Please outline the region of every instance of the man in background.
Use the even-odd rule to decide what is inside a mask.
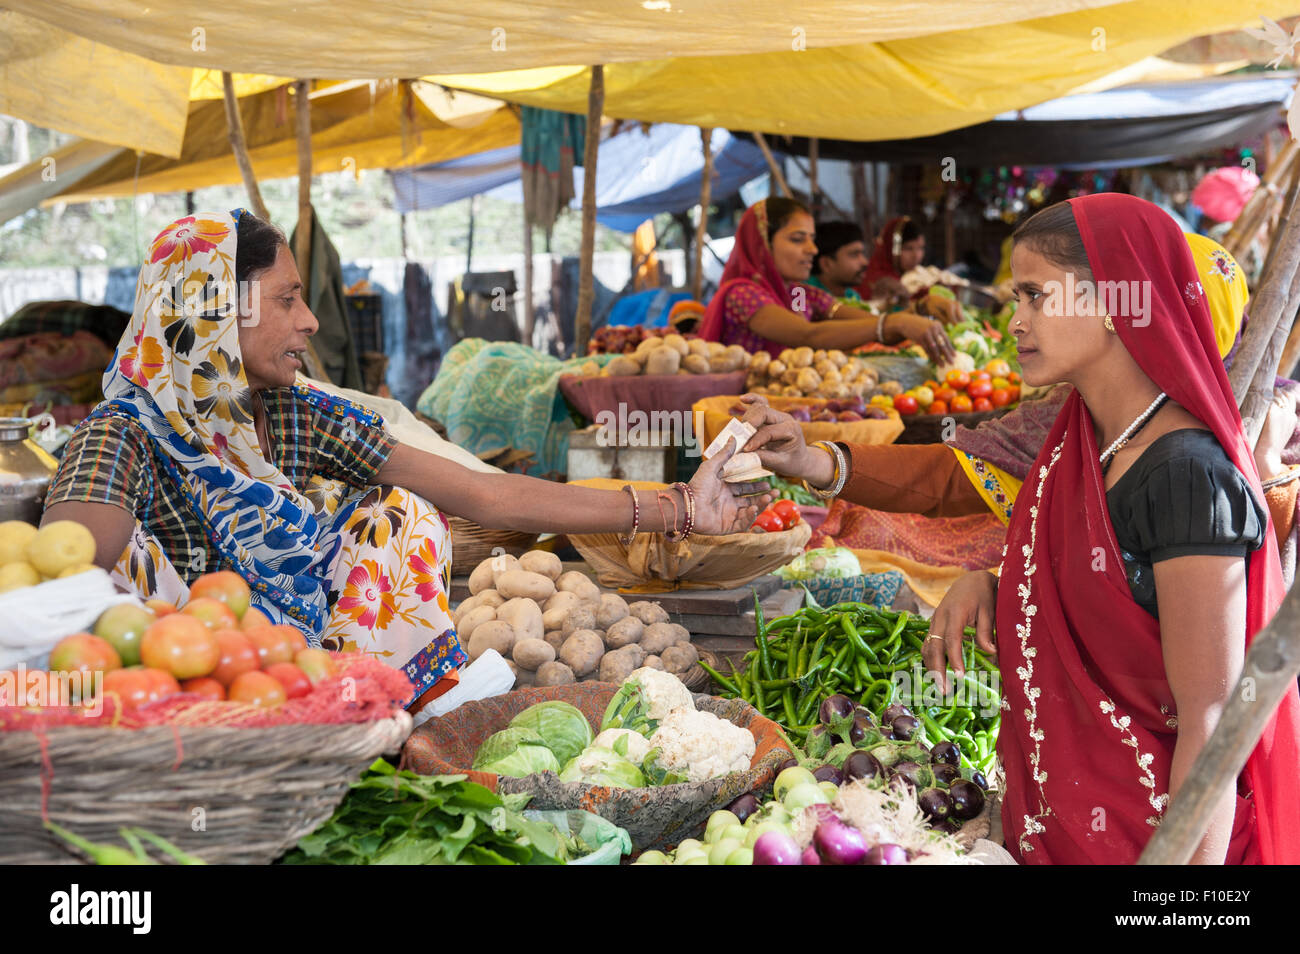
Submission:
[[[862,231],[858,226],[848,222],[836,221],[816,224],[815,241],[818,250],[808,284],[824,289],[837,299],[843,298],[852,301],[862,301],[855,287],[863,280],[868,262]]]

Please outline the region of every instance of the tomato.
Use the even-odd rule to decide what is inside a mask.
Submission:
[[[1022,379],[1020,374],[1012,370],[1006,377],[1010,383],[1015,384],[1021,383]]]
[[[778,532],[784,529],[781,518],[769,508],[760,513],[755,521],[752,528],[757,528],[765,532]]]
[[[939,388],[941,386],[939,382],[932,379],[930,379],[923,382],[923,386],[931,389],[932,390]]]
[[[951,402],[957,391],[950,387],[945,386],[934,389],[934,400],[942,402],[946,404]]]
[[[131,708],[149,702],[152,685],[150,678],[145,675],[145,671],[141,669],[119,669],[106,673],[102,681],[101,695],[107,699],[110,693],[116,695],[123,708]]]
[[[984,365],[984,370],[994,377],[1000,377],[1005,378],[1011,371],[1009,363],[1002,359],[993,359]]]
[[[992,380],[993,387],[996,389],[1009,387],[1010,383],[1008,379],[1004,377],[994,377]]]
[[[308,677],[299,667],[292,663],[276,663],[267,667],[265,673],[280,682],[288,699],[298,698],[306,695],[311,691],[312,685]]]
[[[1016,385],[1012,385],[1008,390],[1011,402],[1014,403],[1020,400],[1021,395],[1021,391],[1020,387]]]
[[[918,412],[919,406],[917,399],[910,395],[902,394],[894,397],[893,402],[894,408],[902,415],[914,415]]]
[[[190,586],[190,595],[192,600],[200,598],[212,598],[228,606],[236,616],[241,618],[249,608],[251,594],[249,586],[239,574],[232,571],[220,571],[203,575]]]
[[[181,610],[181,614],[187,615],[200,621],[210,629],[231,628],[239,628],[239,619],[235,612],[225,604],[211,597],[198,597],[189,601]]]
[[[923,386],[915,389],[911,392],[921,406],[927,406],[935,400],[935,394],[933,389],[928,387]]]
[[[53,672],[97,674],[122,668],[121,656],[111,643],[101,637],[82,632],[66,636],[54,646],[49,655],[49,670]]]
[[[990,395],[989,399],[993,407],[998,408],[1003,407],[1011,403],[1010,392],[1005,388],[995,388]]]
[[[788,529],[798,524],[801,518],[797,504],[790,500],[783,499],[775,502],[769,508],[781,519],[783,528]]]
[[[308,644],[306,638],[298,628],[290,624],[279,624],[279,627],[282,631],[284,638],[290,643],[293,654],[308,648]]]
[[[988,398],[994,389],[990,381],[986,380],[974,380],[969,386],[966,393],[973,399]]]
[[[337,667],[333,658],[326,650],[313,648],[299,651],[295,656],[294,663],[307,677],[313,686],[326,678],[336,674]]]
[[[239,627],[246,631],[259,626],[267,626],[272,625],[269,617],[259,609],[250,607],[241,618]]]
[[[155,668],[145,668],[142,672],[149,686],[149,701],[154,701],[165,698],[180,692],[180,685],[174,676],[166,670]]]
[[[244,632],[232,629],[220,629],[213,634],[219,645],[221,654],[218,664],[210,676],[224,687],[228,687],[233,680],[242,673],[259,669],[261,665],[261,659],[257,648]]]
[[[927,410],[927,414],[944,414],[948,413],[948,405],[945,401],[937,400],[931,404]]]
[[[995,408],[988,397],[977,397],[973,403],[973,412],[985,412],[993,410]]]
[[[979,381],[991,381],[992,376],[988,371],[978,370],[971,373],[971,378],[972,382]]]
[[[181,692],[196,694],[205,699],[213,701],[224,701],[226,697],[226,688],[213,677],[199,677],[183,681],[180,685]]]
[[[278,680],[264,672],[256,671],[242,674],[233,681],[228,691],[229,700],[236,701],[267,708],[275,707],[285,702],[287,697],[283,686]]]
[[[284,630],[293,628],[279,624],[259,627],[248,630],[245,634],[258,651],[260,668],[279,662],[290,662],[295,654],[295,644]]]
[[[945,377],[945,383],[950,387],[957,390],[963,390],[970,384],[971,378],[970,374],[959,369],[954,369],[949,371]]]
[[[159,599],[154,598],[145,601],[145,606],[153,612],[159,618],[177,612],[177,608],[173,603]]]
[[[166,670],[179,680],[209,675],[219,664],[221,657],[220,646],[212,631],[195,617],[184,613],[177,613],[159,619],[147,629],[140,643],[140,658],[146,667]]]
[[[967,413],[971,411],[973,404],[972,400],[968,395],[964,394],[957,394],[952,400],[949,406],[952,413]]]

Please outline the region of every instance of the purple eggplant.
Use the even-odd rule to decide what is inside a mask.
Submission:
[[[837,693],[826,698],[820,705],[818,715],[818,721],[829,728],[836,735],[842,737],[846,735],[854,723],[854,703],[847,696]]]
[[[876,727],[872,723],[869,718],[865,718],[859,715],[855,715],[849,731],[848,741],[856,746],[861,744],[871,733],[877,733]]]
[[[813,843],[824,864],[841,866],[861,864],[868,852],[869,847],[863,834],[857,829],[844,823],[837,818],[832,818],[821,822],[815,830]]]
[[[906,715],[901,715],[891,721],[891,727],[893,734],[896,739],[907,740],[911,740],[920,726],[920,722],[914,716]]]
[[[928,788],[934,784],[935,777],[928,767],[911,761],[905,761],[897,764],[892,768],[895,774],[904,778],[915,788],[922,789]]]
[[[869,750],[881,765],[889,768],[903,760],[898,746],[892,745],[886,742],[876,746]]]
[[[775,771],[777,775],[786,769],[792,767],[797,767],[799,764],[797,760],[793,757],[783,761],[776,767]]]
[[[886,775],[886,771],[876,758],[868,752],[859,750],[848,756],[843,764],[842,769],[845,778],[849,780],[882,778]]]
[[[875,846],[868,851],[862,863],[866,865],[893,865],[908,864],[907,851],[897,844],[883,843]]]
[[[841,771],[832,764],[823,764],[813,771],[814,778],[819,782],[824,782],[828,781],[838,785],[842,783],[843,779],[843,775]]]
[[[804,748],[810,758],[817,759],[825,758],[827,754],[833,746],[834,742],[832,731],[828,726],[819,724],[810,730],[806,739]]]
[[[861,705],[857,705],[854,710],[855,720],[860,718],[865,720],[870,725],[875,725],[875,719],[869,709]]]
[[[955,766],[960,766],[961,754],[959,746],[951,741],[944,740],[935,744],[930,753],[931,761],[935,763],[943,763]]]
[[[943,762],[933,763],[930,767],[932,772],[937,782],[950,786],[956,780],[962,780],[960,771],[957,766],[951,765]]]
[[[886,707],[882,714],[881,719],[882,724],[889,724],[901,716],[914,717],[914,713],[906,706],[901,703],[895,703]]]
[[[930,818],[936,820],[945,820],[952,814],[953,800],[947,792],[937,788],[927,788],[918,795],[918,804],[922,811]]]
[[[971,781],[959,778],[950,784],[949,791],[952,804],[952,817],[961,820],[966,820],[976,817],[982,811],[985,801],[983,792],[978,785]]]
[[[914,791],[914,788],[905,776],[894,774],[889,777],[886,787],[889,790],[900,795],[909,791]]]
[[[983,773],[978,770],[972,770],[970,776],[970,780],[983,790],[987,791],[989,787],[989,782]]]
[[[750,792],[740,796],[727,806],[727,810],[734,813],[742,824],[761,807],[758,801]]]

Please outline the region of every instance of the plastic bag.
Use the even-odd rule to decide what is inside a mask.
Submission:
[[[64,636],[90,628],[104,611],[113,605],[125,602],[139,603],[136,597],[118,592],[106,571],[95,569],[70,577],[53,580],[0,594],[0,670],[22,663],[30,668],[43,668],[50,650]]]
[[[574,836],[595,850],[568,861],[569,865],[618,865],[622,855],[631,854],[632,842],[627,831],[615,824],[593,813],[581,810],[555,811],[527,810],[523,813],[526,818],[551,824],[566,836]]]

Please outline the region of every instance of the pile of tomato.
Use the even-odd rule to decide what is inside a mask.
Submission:
[[[880,395],[872,398],[871,402],[896,409],[900,415],[966,413],[991,411],[1019,402],[1021,378],[1005,360],[993,359],[982,368],[971,371],[950,370],[943,381],[927,380],[924,384],[894,396]]]
[[[751,529],[766,532],[776,532],[790,529],[801,522],[801,515],[797,504],[790,500],[782,499],[775,501],[758,515]]]

